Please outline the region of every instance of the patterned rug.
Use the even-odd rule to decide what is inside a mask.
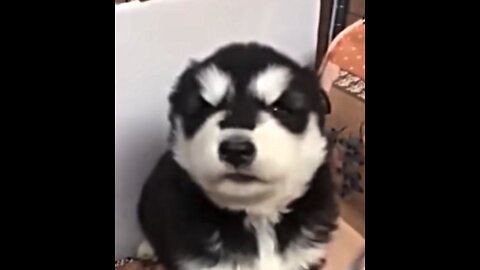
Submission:
[[[340,71],[340,76],[334,81],[333,85],[342,90],[354,96],[364,102],[365,98],[365,82],[361,78],[350,73],[344,70]]]
[[[160,265],[159,265],[152,261],[141,260],[133,258],[126,258],[124,259],[116,260],[115,263],[115,270],[165,270],[165,268]]]

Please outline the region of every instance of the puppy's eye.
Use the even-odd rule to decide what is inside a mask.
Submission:
[[[305,98],[302,94],[295,91],[289,91],[283,95],[275,102],[269,106],[268,106],[271,112],[279,115],[286,116],[292,116],[300,114],[304,112],[306,107],[305,104]]]
[[[274,104],[268,108],[274,113],[279,114],[292,114],[293,112],[293,111],[289,109],[284,106],[282,106],[279,104]]]
[[[193,118],[197,118],[202,117],[214,109],[211,105],[202,99],[197,97],[189,97],[184,100],[182,104],[182,108],[184,111],[185,117]]]

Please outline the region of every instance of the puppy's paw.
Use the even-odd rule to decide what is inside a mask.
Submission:
[[[137,250],[137,258],[141,259],[142,260],[156,260],[155,252],[154,252],[153,248],[148,241],[144,240],[139,246]]]

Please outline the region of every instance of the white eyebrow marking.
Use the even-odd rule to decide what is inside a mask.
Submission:
[[[292,76],[291,72],[287,67],[277,66],[269,66],[264,70],[259,73],[250,83],[250,89],[255,96],[259,99],[264,101],[268,105],[274,103],[281,95],[286,89],[291,80]]]
[[[229,75],[223,71],[219,69],[216,65],[212,64],[199,72],[196,78],[199,82],[201,86],[200,93],[203,99],[213,106],[216,106],[220,103],[232,86],[232,81]]]

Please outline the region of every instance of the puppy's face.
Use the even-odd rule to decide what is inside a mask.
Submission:
[[[231,209],[264,213],[283,210],[289,202],[302,195],[314,173],[325,160],[327,142],[321,131],[328,104],[326,97],[318,87],[315,75],[309,70],[302,68],[286,57],[269,48],[253,44],[247,45],[231,45],[221,49],[202,62],[192,64],[180,77],[170,98],[171,104],[171,117],[174,138],[173,149],[175,159],[190,175],[205,192],[209,198],[219,206]]]

